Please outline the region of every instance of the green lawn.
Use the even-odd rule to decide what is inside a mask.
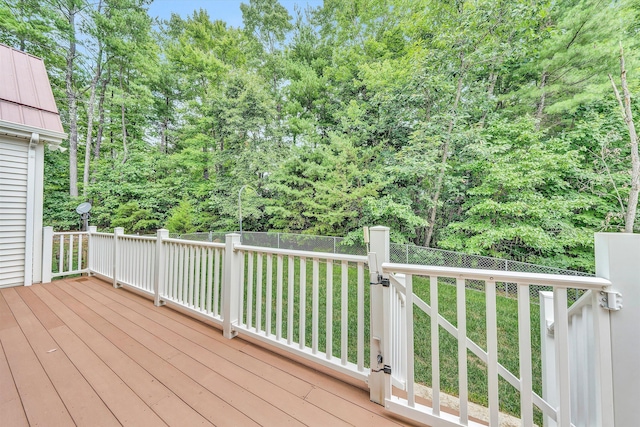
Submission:
[[[497,300],[499,362],[518,377],[519,370],[517,300],[498,295]],[[415,374],[416,382],[431,385],[431,366],[430,318],[415,306],[414,311],[414,322]],[[457,339],[440,327],[441,390],[447,394],[458,395]],[[469,338],[486,350],[486,313],[484,292],[466,289],[467,334]],[[469,400],[487,407],[488,401],[486,365],[468,350]],[[349,285],[348,289],[349,311],[348,323],[349,361],[356,363],[357,343],[357,272],[355,264],[350,264],[348,268]],[[333,355],[340,358],[341,326],[341,264],[333,264],[332,315],[333,322],[332,329]],[[533,367],[534,390],[541,394],[541,375],[539,305],[531,304],[532,363]],[[452,282],[441,278],[438,289],[440,314],[456,326],[456,289]],[[326,264],[319,263],[319,309],[318,350],[325,351],[327,293]],[[520,393],[505,381],[500,378],[499,389],[501,411],[519,416],[520,410]],[[312,260],[307,260],[305,275],[306,279],[305,306],[305,345],[311,347],[312,339]],[[300,274],[299,263],[296,259],[294,271],[294,326],[293,341],[297,342],[299,338]],[[282,336],[287,337],[288,257],[283,257],[283,271]],[[369,275],[365,269],[365,366],[368,366],[369,356],[368,338],[369,334]],[[414,277],[414,293],[428,303],[430,299],[428,278]],[[277,257],[273,256],[273,286],[271,333],[276,334],[276,291]],[[262,300],[262,327],[264,330],[267,300],[266,287],[266,255],[263,259]],[[255,327],[256,278],[254,273],[253,306],[253,323]],[[536,423],[541,424],[541,412],[536,410]],[[244,299],[246,308],[247,292],[245,287]],[[257,262],[254,256],[254,270]],[[247,276],[245,263],[245,281]]]

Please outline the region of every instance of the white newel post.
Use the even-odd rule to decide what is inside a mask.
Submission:
[[[154,269],[154,295],[155,293],[154,304],[158,306],[164,305],[165,302],[161,299],[160,295],[164,295],[165,291],[165,279],[164,274],[165,270],[164,266],[166,262],[165,259],[163,239],[169,238],[169,231],[165,229],[159,229],[157,231],[155,264]]]
[[[379,285],[370,285],[370,363],[371,371],[368,382],[370,390],[370,400],[381,405],[385,404],[386,383],[388,379],[382,370],[387,361],[384,360],[387,337],[385,335],[388,326],[384,323],[389,321],[388,316],[385,316],[385,303],[384,292],[390,289]],[[370,227],[370,251],[369,258],[370,280],[371,284],[380,282],[378,275],[382,273],[382,264],[390,260],[389,242],[390,228],[381,226]],[[382,357],[382,363],[379,363],[379,356]],[[376,372],[373,370],[381,370]]]
[[[240,243],[241,235],[236,233],[226,234],[225,243],[226,243],[224,261],[224,280],[222,290],[222,294],[223,332],[224,337],[231,339],[237,335],[237,331],[234,330],[233,325],[237,323],[239,318],[240,277],[239,266],[241,265],[239,261],[239,254],[234,250],[234,246]]]
[[[620,233],[596,233],[595,238],[596,266],[596,275],[610,280],[614,290],[621,294],[623,308],[618,311],[610,311],[607,317],[599,316],[599,330],[606,329],[607,319],[610,324],[611,349],[609,365],[612,369],[612,396],[613,414],[610,415],[606,400],[601,408],[603,421],[608,425],[621,427],[637,425],[640,418],[640,369],[637,364],[640,353],[640,234]],[[604,395],[611,385],[607,383],[607,371],[601,373],[601,387]],[[601,354],[599,364],[606,368],[609,354]]]
[[[50,283],[52,280],[52,262],[53,240],[53,227],[49,226],[43,228],[43,238],[42,261],[42,283]]]
[[[116,227],[114,230],[114,243],[113,248],[114,246],[113,259],[113,287],[116,288],[121,287],[118,285],[117,276],[118,269],[119,253],[120,253],[118,245],[119,240],[119,236],[124,235],[124,229],[121,227]]]
[[[88,226],[88,232],[87,263],[88,275],[91,276],[94,270],[94,257],[93,248],[94,250],[93,234],[97,232],[97,226]]]

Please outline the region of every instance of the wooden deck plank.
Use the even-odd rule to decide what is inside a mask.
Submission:
[[[174,333],[181,336],[232,363],[238,365],[243,369],[268,381],[300,397],[306,396],[312,390],[312,385],[300,378],[288,374],[283,370],[241,352],[241,348],[248,343],[243,340],[228,340],[221,335],[219,330],[194,319],[185,316],[168,308],[164,308],[160,311],[153,309],[144,298],[130,292],[114,292],[99,280],[98,286],[88,289],[87,292],[100,292],[106,297],[112,299],[111,303],[103,301],[107,304],[135,319],[134,323],[138,323],[146,318]],[[123,309],[130,308],[128,312]]]
[[[120,424],[111,412],[67,357],[63,350],[59,349],[57,344],[49,334],[19,295],[17,290],[13,288],[4,292],[4,296],[24,334],[75,423],[80,426],[115,426]],[[21,288],[29,292],[27,288]]]
[[[6,334],[21,334],[23,340],[33,346],[31,363],[35,362],[52,380],[63,403],[68,399],[60,372],[71,372],[69,383],[84,384],[112,412],[111,419],[126,425],[265,425],[307,425],[314,426],[337,425],[378,426],[416,425],[402,418],[395,417],[382,407],[371,402],[365,385],[349,377],[334,375],[332,371],[249,338],[225,339],[220,329],[166,307],[154,307],[152,302],[134,293],[118,289],[97,278],[83,277],[8,291],[9,306],[0,292],[0,381],[15,385],[14,390],[3,386],[0,395],[0,424],[4,425],[4,401],[11,402],[10,410],[17,414],[15,425],[24,425],[33,417],[23,404],[18,377],[14,374],[11,358],[4,359]],[[45,349],[56,345],[57,352],[41,354]],[[85,398],[78,392],[73,396],[80,402]],[[62,362],[53,363],[53,354]]]
[[[176,344],[192,357],[213,370],[218,370],[230,379],[242,387],[261,397],[272,405],[279,408],[307,425],[339,425],[343,422],[328,412],[306,402],[302,398],[291,393],[247,371],[243,366],[239,366],[217,356],[214,352],[219,351],[235,340],[229,340],[222,338],[222,342],[194,333],[193,328],[180,324],[173,324],[173,329],[181,332],[171,335],[171,330],[165,329],[158,330],[158,324],[141,316],[140,312],[152,314],[157,314],[158,309],[153,309],[146,300],[142,299],[140,305],[133,308],[124,307],[125,301],[118,297],[127,294],[122,292],[114,292],[107,287],[105,295],[111,295],[119,301],[115,304],[109,304],[115,309],[127,312],[132,318],[133,323],[152,328],[156,328],[156,334],[167,342]],[[236,360],[240,357],[253,363],[256,359],[249,357],[233,349],[227,349],[233,353],[227,357],[232,360]],[[201,346],[194,346],[192,342],[185,340],[182,335],[194,336]],[[77,291],[91,292],[88,290],[71,284]],[[306,382],[307,386],[307,395],[312,389]],[[279,371],[279,376],[286,376],[285,372]],[[214,333],[220,335],[219,330]]]
[[[121,424],[135,426],[149,426],[166,425],[164,421],[113,371],[111,367],[120,371],[122,375],[139,380],[138,376],[128,368],[126,355],[109,353],[109,346],[105,344],[97,348],[97,352],[104,358],[105,354],[112,356],[109,365],[94,353],[96,347],[92,348],[74,332],[78,331],[87,333],[95,338],[89,342],[100,340],[94,329],[88,329],[82,320],[48,292],[44,286],[33,286],[32,291],[59,315],[66,324],[49,331],[58,344],[67,354],[71,360],[108,406]],[[140,381],[137,387],[148,393],[147,382]],[[156,397],[154,402],[166,397],[167,393]],[[151,384],[156,382],[152,379]]]
[[[119,311],[124,312],[129,311],[128,315],[134,323],[142,325],[150,321],[159,323],[171,331],[181,329],[180,325],[188,326],[188,330],[184,334],[189,340],[212,352],[223,355],[228,360],[232,360],[244,366],[244,360],[251,361],[257,372],[264,371],[267,366],[272,378],[286,378],[286,384],[303,384],[307,396],[313,387],[321,388],[346,399],[377,416],[382,420],[386,419],[394,423],[406,424],[406,420],[399,420],[381,406],[369,401],[368,391],[343,382],[319,371],[314,370],[302,364],[292,363],[290,358],[278,355],[265,348],[237,339],[229,340],[221,336],[217,329],[169,309],[162,313],[152,307],[145,298],[130,292],[118,292],[104,282],[94,279],[90,279],[97,282],[98,287],[88,287],[81,289],[82,285],[77,283],[71,285],[88,293],[100,293],[105,297],[100,301]],[[217,345],[216,341],[225,345]],[[173,322],[165,318],[171,318]]]
[[[18,287],[14,288],[36,316],[44,328],[48,330],[64,325],[64,322],[39,298],[32,292],[31,287]]]
[[[4,298],[5,289],[0,294],[0,311],[4,314],[2,319],[3,323],[12,324],[13,327],[0,330],[0,341],[3,346],[6,357],[28,420],[31,426],[70,425],[74,424],[72,419],[55,389],[19,327],[16,320],[10,321],[9,316],[14,317]]]
[[[235,375],[247,375],[247,372],[234,365],[230,367],[219,365],[216,360],[212,360],[208,367],[190,357],[186,357],[183,352],[187,353],[193,348],[199,348],[202,354],[206,352],[205,359],[213,359],[214,355],[186,340],[181,336],[173,333],[142,317],[141,322],[135,321],[131,322],[112,309],[117,308],[123,308],[119,305],[108,307],[95,300],[85,293],[86,289],[69,284],[60,288],[114,324],[128,323],[126,332],[129,336],[152,351],[158,356],[167,355],[165,359],[169,363],[209,390],[217,393],[229,403],[237,405],[239,410],[250,410],[247,415],[262,425],[295,425],[300,423],[277,407],[268,403],[233,381],[234,377],[233,373],[228,372],[228,367],[232,370],[236,369]],[[254,382],[261,379],[253,377],[248,380]],[[279,389],[280,394],[288,392]],[[142,327],[142,323],[146,323],[146,329]]]
[[[229,406],[193,382],[179,382],[180,378],[175,371],[167,370],[168,366],[156,367],[156,361],[143,357],[136,357],[138,348],[128,340],[126,334],[117,334],[117,326],[100,317],[58,288],[56,284],[51,284],[46,289],[77,316],[82,319],[86,330],[79,332],[81,336],[110,366],[114,366],[116,372],[142,399],[155,412],[170,425],[226,425],[235,421],[239,425],[250,425],[249,421],[235,413]],[[126,365],[126,370],[122,369],[122,364]],[[89,329],[94,332],[88,334]]]
[[[2,344],[0,341],[0,419],[3,424],[16,427],[29,426],[27,418],[12,375],[7,362]]]
[[[230,382],[225,382],[223,377],[214,382],[214,390],[208,390],[200,385],[194,378],[207,377],[213,374],[219,377],[218,373],[212,372],[200,365],[192,377],[186,375],[174,366],[131,337],[129,333],[134,333],[152,348],[161,348],[161,339],[143,330],[132,323],[114,313],[114,316],[102,317],[90,308],[100,309],[100,304],[80,292],[74,292],[74,288],[65,283],[55,285],[57,289],[51,291],[57,297],[70,307],[91,325],[96,325],[96,330],[129,355],[132,359],[145,366],[148,371],[163,384],[170,386],[173,391],[195,409],[204,413],[218,425],[232,425],[251,424],[247,421],[253,416],[258,415],[258,410],[255,414],[243,415],[242,409],[250,408],[254,405],[260,407],[260,402],[254,396]],[[276,408],[262,405],[266,412],[261,419],[268,420],[270,415],[277,418],[279,412],[284,416],[283,420],[288,417]],[[230,405],[215,408],[210,400],[216,397]],[[170,355],[182,354],[173,348],[158,351]],[[101,326],[101,319],[110,321],[107,328]],[[116,325],[126,325],[127,334],[119,329]],[[233,404],[238,406],[235,411],[231,408]],[[191,359],[192,364],[198,364]]]

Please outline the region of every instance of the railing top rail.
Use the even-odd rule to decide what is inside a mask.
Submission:
[[[69,232],[54,232],[53,234],[54,236],[69,235],[85,235],[89,234],[88,232],[84,231],[71,231]]]
[[[569,288],[579,288],[600,290],[611,286],[613,284],[609,280],[597,277],[589,277],[535,273],[513,272],[494,270],[488,270],[417,265],[390,263],[383,263],[382,268],[384,273],[402,273],[406,274],[445,277],[459,278],[471,280],[479,280],[500,282],[519,283],[534,285],[551,286]]]
[[[113,233],[97,232],[93,232],[95,233],[89,233],[93,236],[101,236],[114,238],[114,234]]]
[[[162,240],[163,242],[174,243],[193,246],[211,247],[216,248],[224,248],[226,243],[212,242],[206,242],[190,240],[177,239],[173,238],[163,238]]]
[[[233,249],[239,250],[256,252],[270,254],[295,256],[309,258],[314,258],[332,260],[355,262],[360,263],[360,262],[364,263],[368,262],[368,257],[364,256],[318,252],[304,251],[284,249],[280,249],[257,246],[241,245],[235,245]]]
[[[145,236],[131,235],[121,234],[123,235],[118,235],[118,239],[123,239],[138,240],[153,241],[157,240],[155,236]]]

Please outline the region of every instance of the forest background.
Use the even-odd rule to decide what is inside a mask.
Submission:
[[[254,231],[278,231],[342,236],[358,241],[363,225],[389,225],[394,241],[593,272],[593,232],[624,230],[631,193],[633,140],[623,112],[640,114],[632,95],[640,91],[640,1],[436,0],[325,0],[323,6],[289,11],[276,0],[249,0],[241,5],[243,25],[239,28],[211,19],[205,10],[163,21],[148,15],[149,0],[3,0],[0,4],[0,42],[44,58],[68,136],[64,151],[48,151],[45,160],[45,224],[60,229],[78,229],[79,219],[74,207],[87,200],[93,204],[91,223],[105,230],[121,225],[127,232],[150,233],[161,226],[178,233],[238,228],[238,195],[242,187],[243,229]],[[626,62],[627,94],[622,89],[621,48]]]

